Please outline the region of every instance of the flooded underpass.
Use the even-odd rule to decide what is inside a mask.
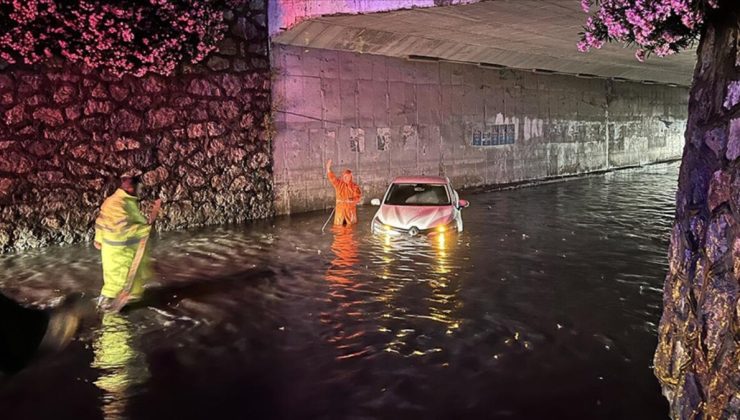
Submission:
[[[678,164],[668,164],[513,190],[461,196],[472,201],[464,213],[465,231],[460,235],[410,241],[371,236],[369,224],[375,208],[361,208],[359,227],[320,232],[329,212],[295,216],[250,224],[162,234],[153,240],[156,279],[148,288],[144,306],[119,315],[106,315],[84,327],[78,339],[56,358],[44,360],[12,377],[0,378],[0,412],[3,418],[145,419],[182,418],[667,418],[668,409],[651,369],[659,322],[670,224],[673,213]],[[1,291],[28,304],[45,305],[70,292],[98,293],[102,276],[98,252],[88,244],[2,256]]]

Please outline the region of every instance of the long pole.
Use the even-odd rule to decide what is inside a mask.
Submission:
[[[321,231],[323,235],[325,229],[335,212],[336,208],[337,207],[333,208],[331,213],[330,213],[329,217],[324,224]]]

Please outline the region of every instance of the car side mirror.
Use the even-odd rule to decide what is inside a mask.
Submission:
[[[466,200],[459,200],[457,204],[457,207],[460,209],[469,207],[470,203]]]
[[[381,204],[380,200],[376,198],[371,200],[371,205],[376,206],[380,206]]]

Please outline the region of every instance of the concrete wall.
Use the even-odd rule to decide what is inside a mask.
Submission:
[[[271,36],[296,24],[306,19],[323,15],[371,13],[403,9],[441,6],[476,3],[481,0],[269,0],[269,32]]]
[[[367,199],[380,196],[393,176],[410,174],[448,175],[456,188],[501,184],[583,173],[677,158],[681,156],[687,109],[687,88],[682,88],[477,67],[473,65],[442,62],[415,62],[386,57],[277,45],[273,45],[273,107],[276,112],[277,133],[273,147],[277,213],[291,213],[324,208],[332,205],[333,192],[326,181],[322,165],[329,157],[336,162],[337,169],[348,167],[355,171]],[[472,146],[474,131],[484,132],[496,129],[495,124],[509,124],[514,130],[515,144],[492,146]]]
[[[94,221],[102,200],[117,187],[119,176],[135,168],[141,172],[146,186],[144,200],[161,196],[163,205],[158,222],[158,230],[182,228],[268,217],[273,213],[271,152],[268,126],[270,110],[270,75],[265,0],[253,1],[249,9],[237,10],[229,19],[231,27],[219,50],[202,64],[183,67],[172,77],[119,78],[60,62],[34,66],[12,65],[0,70],[0,252],[92,239]]]

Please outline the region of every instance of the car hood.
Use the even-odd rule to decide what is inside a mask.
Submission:
[[[454,218],[452,206],[403,206],[383,205],[379,210],[378,215],[379,221],[384,224],[401,229],[407,229],[415,227],[421,230],[428,229],[443,224],[449,223]]]

